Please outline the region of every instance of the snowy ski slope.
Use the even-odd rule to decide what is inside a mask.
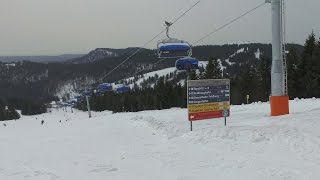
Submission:
[[[231,116],[228,120],[228,127],[224,127],[222,119],[198,122],[194,122],[194,131],[190,133],[186,109],[173,108],[168,110],[113,114],[109,112],[93,112],[93,119],[88,119],[85,112],[75,111],[71,113],[69,108],[67,113],[61,109],[43,115],[24,117],[21,120],[6,122],[7,126],[0,126],[0,180],[140,180],[210,180],[214,179],[225,180],[243,179],[248,180],[257,180],[320,179],[320,99],[292,100],[290,104],[292,113],[286,116],[278,117],[269,117],[269,103],[259,103],[231,107]],[[41,120],[45,121],[45,125],[40,125]]]
[[[140,78],[133,83],[128,86],[132,89],[134,87],[134,83],[135,83],[140,87],[144,80],[146,80],[151,77],[156,77],[154,76],[158,75],[158,77],[165,77],[165,76],[170,74],[171,73],[177,73],[175,67],[171,67],[163,69],[157,71],[153,71],[148,73],[143,74],[143,76],[144,77]],[[199,61],[199,67],[201,67],[205,68],[207,66],[208,62],[206,61]],[[134,77],[129,77],[131,78],[124,79],[124,81],[134,80]],[[182,82],[179,84],[183,84]],[[220,62],[221,64],[221,61]]]

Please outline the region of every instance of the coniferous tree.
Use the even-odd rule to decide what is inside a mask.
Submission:
[[[304,48],[303,56],[307,56],[311,57],[313,55],[315,47],[316,47],[316,38],[314,32],[312,32],[308,37],[305,43]]]
[[[231,104],[237,104],[237,105],[242,103],[244,102],[243,99],[241,91],[241,86],[242,86],[241,82],[241,78],[240,75],[236,75],[230,78],[231,81],[230,82],[231,87],[230,91],[231,89],[231,94],[230,98]]]
[[[298,90],[301,94],[301,96],[306,98],[311,97],[315,94],[315,89],[319,86],[317,82],[317,75],[315,71],[315,68],[316,64],[314,60],[314,51],[316,47],[316,41],[314,33],[312,31],[312,33],[308,38],[306,41],[304,49],[302,56],[302,58],[299,65],[299,78],[299,85]]]
[[[195,70],[192,70],[189,74],[189,79],[192,80],[197,80],[198,78]]]
[[[13,120],[19,119],[20,117],[19,113],[11,106],[7,104],[5,104],[0,98],[0,121]]]
[[[35,115],[45,113],[47,112],[47,108],[46,108],[45,104],[44,104],[41,102],[37,100],[24,100],[22,104],[21,110],[21,114],[24,115]]]
[[[204,68],[200,68],[199,70],[198,79],[203,79],[204,73],[205,68],[204,70]]]
[[[242,100],[242,104],[246,102],[246,95],[249,95],[250,97],[250,102],[253,102],[258,100],[257,90],[256,86],[257,82],[257,78],[256,73],[257,75],[256,69],[251,65],[247,63],[242,66],[241,66],[239,82],[240,84],[240,95]]]
[[[262,55],[259,61],[257,72],[257,77],[256,75],[257,81],[257,85],[258,99],[261,101],[267,101],[269,98],[271,91],[271,60]]]
[[[302,78],[298,76],[299,71],[298,66],[299,61],[297,53],[295,49],[291,48],[288,53],[287,56],[286,61],[287,59],[287,73],[288,93],[291,99],[296,98],[294,97],[299,97],[298,89],[299,87],[299,78]]]
[[[320,97],[320,41],[317,41],[314,50],[312,58],[312,76],[313,78],[311,84],[311,88],[312,96],[315,97]]]
[[[218,79],[222,78],[222,72],[220,64],[217,59],[213,58],[211,58],[208,62],[207,67],[206,65],[205,71],[203,77],[204,75],[204,79]]]

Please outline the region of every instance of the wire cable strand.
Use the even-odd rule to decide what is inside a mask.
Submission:
[[[167,30],[166,29],[165,27],[163,30],[156,35],[150,40],[148,41],[140,47],[134,52],[118,65],[102,77],[97,81],[100,82],[108,76],[113,72],[118,69],[118,68],[129,60],[134,56],[140,52],[142,50],[149,44],[153,41],[163,33]],[[172,24],[173,26],[176,23],[190,11],[196,6],[200,3],[200,0],[199,0],[194,4],[182,14],[173,21]]]
[[[125,77],[127,78],[125,78],[121,80],[132,78],[133,76],[133,78],[138,74],[146,70],[141,70],[134,73],[135,74]],[[153,64],[152,63],[152,68],[156,65],[165,60],[166,59],[160,59],[160,60],[156,62]]]
[[[266,2],[263,2],[263,3],[257,6],[234,19],[228,22],[219,28],[214,31],[211,32],[197,41],[193,43],[192,42],[192,46],[200,42],[206,38],[214,34],[230,25],[243,17],[249,14],[266,4]],[[199,1],[188,10],[174,21],[173,20],[174,24],[176,22],[187,13],[195,6],[201,1]],[[165,59],[161,59],[161,60],[155,63],[151,65],[153,66],[163,61]],[[137,72],[132,76],[128,77],[127,79],[131,77],[133,77],[137,74],[141,72],[143,72],[143,70]]]
[[[192,46],[202,41],[206,38],[214,34],[228,26],[245,16],[249,14],[266,4],[266,2],[263,2],[263,3],[257,6],[252,9],[251,9],[243,14],[232,20],[215,30],[206,35],[193,43],[192,42]]]
[[[206,35],[198,40],[191,44],[193,46],[198,43],[209,37],[237,21],[247,15],[253,12],[261,7],[267,3],[265,2],[264,2],[259,5],[251,9],[243,14],[232,20],[228,22],[222,26]],[[159,36],[166,31],[166,28],[165,28],[150,40],[148,41],[142,46],[127,58],[113,69],[106,74],[106,75],[102,77],[99,81],[104,79],[105,78],[134,56],[139,53],[142,49],[153,41]],[[199,0],[182,14],[178,17],[172,21],[172,25],[176,23],[184,16],[196,6],[200,3],[200,0]],[[143,72],[143,70],[141,70],[128,77],[129,78],[136,75],[137,74]],[[162,59],[151,65],[154,66],[162,61],[165,59]]]

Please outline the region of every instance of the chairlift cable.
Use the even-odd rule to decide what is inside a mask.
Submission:
[[[198,1],[192,6],[181,15],[173,21],[171,22],[172,24],[171,25],[175,24],[177,22],[190,11],[196,6],[200,3],[200,0]]]
[[[259,5],[252,9],[251,9],[238,17],[230,21],[219,28],[211,32],[198,40],[193,43],[192,42],[192,46],[200,42],[206,38],[214,34],[230,25],[243,17],[249,14],[266,4],[266,2],[263,2],[263,3]]]
[[[139,73],[143,72],[145,70],[139,70],[141,71],[136,72],[132,75],[131,75],[128,77],[123,79],[128,79],[132,77],[133,77]],[[153,64],[152,63],[152,67],[156,65],[165,60],[165,58],[161,59]]]
[[[165,28],[155,36],[152,39],[148,41],[140,47],[132,54],[128,57],[122,62],[114,68],[101,78],[97,81],[102,81],[104,79],[113,72],[117,69],[122,65],[132,58],[134,56],[137,54],[144,48],[158,37],[168,29],[166,28]],[[182,14],[173,21],[171,25],[175,24],[176,23],[190,11],[196,6],[200,3],[200,0],[197,1],[197,2],[188,9]]]
[[[240,19],[249,14],[253,12],[264,5],[265,3],[266,5],[266,2],[262,2],[264,3],[260,4],[252,9],[251,9],[243,14],[232,20],[228,22],[219,28],[214,31],[211,32],[197,41],[193,43],[192,42],[192,47],[195,44],[199,43],[199,42],[208,37],[214,34],[230,25]],[[192,6],[188,11],[186,11],[183,15],[178,18],[177,19],[177,20],[173,21],[173,23],[177,22],[181,17],[193,8]],[[162,59],[152,65],[153,66],[163,61],[166,58]],[[132,76],[134,76],[139,73],[143,71],[144,70],[142,70],[137,72]],[[168,25],[164,31],[168,31],[168,27],[170,27],[171,25],[169,26]],[[198,2],[193,6],[195,6],[200,2]]]
[[[265,2],[263,2],[263,3],[257,6],[234,19],[225,24],[219,28],[211,32],[200,39],[191,44],[192,46],[200,42],[206,38],[214,34],[230,25],[247,15],[253,12],[261,7],[267,3]],[[134,56],[139,53],[142,49],[153,41],[159,36],[167,30],[167,27],[160,32],[150,40],[148,41],[142,46],[127,58],[121,63],[100,79],[101,80],[103,80],[105,78],[122,65],[129,60]],[[172,20],[172,25],[176,23],[184,16],[190,11],[197,5],[200,3],[200,0],[199,0],[187,10],[177,18],[173,21]],[[152,65],[153,66],[163,61],[165,59],[161,59]],[[137,72],[133,75],[135,75],[143,71],[143,70]]]

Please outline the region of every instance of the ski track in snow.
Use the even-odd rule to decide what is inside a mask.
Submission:
[[[43,115],[31,116],[24,116],[19,120],[6,122],[6,127],[0,126],[0,180],[101,180],[110,179],[114,180],[133,179],[142,180],[146,179],[161,180],[166,179],[170,180],[219,179],[279,179],[284,180],[299,179],[320,179],[320,157],[320,99],[307,99],[290,101],[291,114],[279,117],[269,117],[269,103],[256,103],[231,107],[231,115],[225,128],[222,119],[194,122],[194,131],[190,133],[186,109],[174,108],[168,110],[148,111],[129,113],[93,112],[93,118],[87,119],[87,113],[74,110],[74,113],[60,109]],[[45,125],[40,125],[41,120],[45,120]]]

